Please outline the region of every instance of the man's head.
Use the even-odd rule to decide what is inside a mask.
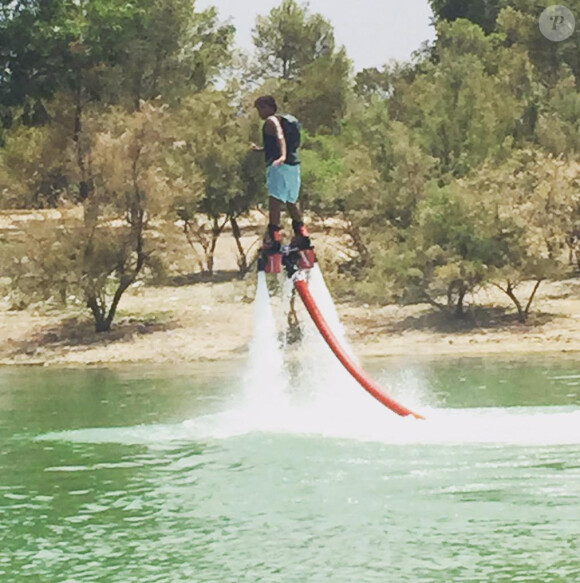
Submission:
[[[264,120],[273,115],[277,112],[277,105],[274,97],[270,95],[265,95],[267,96],[262,96],[257,99],[254,104],[262,120]]]

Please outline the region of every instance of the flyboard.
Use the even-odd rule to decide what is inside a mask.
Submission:
[[[284,268],[289,278],[293,281],[294,285],[314,323],[332,351],[344,367],[361,386],[372,396],[390,410],[403,417],[411,416],[417,419],[425,419],[425,418],[402,405],[385,393],[380,385],[369,376],[350,356],[335,336],[311,294],[308,283],[308,271],[313,268],[317,260],[313,247],[305,248],[289,246],[282,246],[279,253],[271,253],[263,251],[258,261],[258,270],[278,274]]]

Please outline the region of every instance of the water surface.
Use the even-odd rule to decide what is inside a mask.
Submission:
[[[268,394],[244,385],[245,364],[241,362],[179,367],[62,370],[31,368],[0,368],[0,582],[253,582],[475,582],[573,583],[580,580],[580,407],[580,365],[573,359],[541,359],[528,360],[475,359],[416,363],[389,361],[367,363],[370,370],[406,404],[428,415],[425,422],[396,418],[334,370],[332,381],[303,371],[285,387],[272,387]]]

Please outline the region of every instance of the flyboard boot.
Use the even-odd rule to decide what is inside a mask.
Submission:
[[[309,230],[302,221],[293,221],[292,224],[294,235],[290,245],[291,250],[296,252],[298,254],[297,263],[298,269],[309,269],[313,268],[316,261],[316,256],[311,242]]]
[[[282,263],[289,278],[293,278],[296,273],[309,270],[313,268],[316,262],[316,258],[313,247],[311,243],[309,231],[301,221],[293,221],[293,228],[295,235],[289,245],[282,248]]]
[[[282,262],[282,247],[281,228],[277,225],[269,224],[268,228],[263,240],[262,248],[258,262],[258,271],[264,271],[267,273],[273,273],[277,274],[281,272]]]
[[[309,231],[302,221],[298,221],[292,220],[292,227],[294,232],[294,236],[291,242],[291,247],[299,249],[310,249],[312,248]]]
[[[264,240],[261,253],[258,262],[258,270],[276,274],[280,273],[283,265],[289,278],[293,277],[295,273],[301,270],[308,270],[314,267],[316,260],[314,249],[311,243],[310,234],[305,225],[300,221],[293,221],[293,228],[295,235],[289,245],[282,246],[280,228],[276,225],[269,225]]]

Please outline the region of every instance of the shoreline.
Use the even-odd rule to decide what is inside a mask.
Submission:
[[[14,370],[28,368],[38,368],[58,370],[63,369],[75,370],[82,369],[130,369],[137,366],[141,371],[147,364],[156,369],[176,366],[185,368],[200,369],[221,364],[238,364],[242,366],[246,361],[245,357],[235,356],[229,357],[225,356],[219,359],[201,358],[194,360],[151,361],[147,360],[74,361],[58,360],[50,361],[0,360],[0,370]],[[493,362],[504,361],[515,362],[538,358],[542,360],[559,360],[572,359],[579,360],[580,350],[567,351],[553,350],[543,350],[507,353],[503,352],[464,352],[454,353],[448,352],[420,354],[413,354],[395,353],[387,355],[363,354],[355,349],[355,354],[367,363],[380,362],[407,362],[415,364],[427,364],[436,361],[463,361],[488,359]]]
[[[98,336],[83,311],[53,312],[30,309],[20,312],[9,311],[5,301],[0,303],[0,367],[28,366],[65,367],[194,364],[244,360],[253,335],[254,285],[249,280],[173,287],[143,287],[130,290],[122,299],[117,320],[110,333]],[[463,358],[501,357],[514,358],[537,355],[568,357],[580,352],[580,280],[547,283],[541,291],[537,309],[529,324],[515,324],[508,304],[501,305],[501,297],[490,297],[489,289],[480,304],[495,313],[500,306],[503,316],[463,328],[440,317],[427,306],[391,306],[373,307],[351,303],[337,303],[336,307],[353,350],[362,359],[407,359],[423,360]],[[300,307],[300,319],[308,317]],[[275,312],[280,303],[274,299],[273,305]]]

